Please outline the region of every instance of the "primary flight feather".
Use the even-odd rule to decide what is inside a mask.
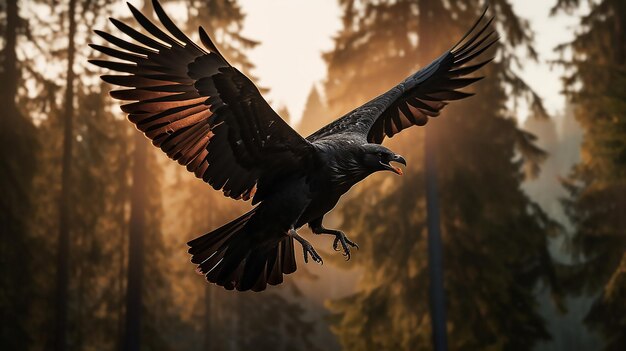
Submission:
[[[102,31],[94,32],[118,48],[90,44],[94,48],[117,61],[89,60],[96,65],[122,74],[101,76],[104,81],[124,88],[110,92],[113,98],[130,102],[121,106],[130,121],[158,147],[196,176],[233,199],[251,200],[256,207],[230,223],[189,242],[191,259],[208,281],[230,289],[262,291],[268,284],[275,285],[283,282],[283,275],[295,272],[294,238],[302,245],[305,263],[310,257],[318,263],[323,261],[310,243],[297,234],[297,229],[308,223],[315,234],[329,234],[335,236],[333,248],[340,246],[348,260],[351,247],[357,247],[342,231],[325,228],[322,224],[324,216],[351,187],[374,172],[386,170],[402,175],[401,169],[390,164],[394,162],[406,164],[405,160],[380,144],[386,136],[391,137],[410,126],[427,124],[428,117],[436,117],[448,102],[472,95],[458,90],[481,79],[467,76],[488,63],[492,59],[476,62],[477,57],[490,48],[498,38],[484,12],[467,34],[450,50],[387,92],[304,138],[289,126],[270,106],[250,79],[229,64],[204,30],[200,27],[199,35],[204,48],[190,40],[166,14],[157,0],[153,0],[153,6],[163,30],[129,3],[130,10],[145,34],[118,20],[110,19],[113,25],[135,41],[130,42]]]

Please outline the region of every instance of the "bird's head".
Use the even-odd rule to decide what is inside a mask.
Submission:
[[[373,172],[385,170],[391,171],[399,175],[403,175],[402,169],[391,165],[390,162],[397,162],[406,166],[406,160],[401,156],[396,154],[382,145],[376,144],[366,144],[361,147],[361,162],[364,167],[366,167]]]

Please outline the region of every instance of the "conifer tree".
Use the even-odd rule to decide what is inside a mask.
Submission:
[[[28,300],[34,298],[37,287],[36,282],[33,278],[34,267],[31,258],[36,253],[36,247],[32,242],[33,237],[29,231],[28,219],[32,216],[33,208],[31,187],[35,171],[37,146],[35,129],[28,113],[22,110],[24,97],[19,91],[23,80],[24,65],[19,61],[17,53],[21,35],[28,32],[29,22],[20,16],[18,0],[0,1],[0,105],[2,109],[0,116],[0,187],[2,191],[0,198],[0,349],[26,349],[31,341],[28,320],[31,308]]]
[[[561,47],[566,57],[562,62],[570,73],[564,79],[565,90],[575,107],[573,116],[584,129],[580,163],[576,165],[565,184],[571,194],[564,204],[575,227],[573,249],[580,263],[571,273],[571,291],[592,294],[600,293],[585,320],[592,329],[601,333],[604,338],[606,350],[620,350],[626,347],[626,322],[623,317],[626,313],[626,227],[626,119],[626,16],[626,2],[618,0],[605,0],[590,3],[590,12],[581,17],[581,30],[577,32],[573,41]],[[554,10],[572,10],[579,7],[582,2],[577,0],[559,0]]]
[[[76,111],[72,131],[73,146],[72,155],[72,166],[69,171],[73,180],[69,189],[71,235],[68,239],[69,249],[67,287],[67,321],[66,338],[68,347],[85,348],[95,347],[114,348],[116,344],[119,303],[123,292],[118,288],[120,281],[119,272],[125,264],[122,246],[126,242],[127,224],[126,208],[128,189],[129,153],[127,139],[130,131],[126,122],[118,118],[112,111],[107,91],[100,86],[77,84],[74,101]],[[32,229],[37,242],[43,243],[43,249],[38,251],[34,259],[39,268],[35,273],[36,278],[45,284],[32,304],[45,313],[44,331],[49,335],[56,330],[50,326],[55,322],[54,314],[55,266],[50,264],[57,255],[56,249],[57,237],[49,234],[59,230],[59,195],[61,188],[61,161],[63,156],[64,108],[53,102],[37,129],[37,137],[47,145],[38,154],[38,169],[32,191],[37,194],[37,209],[32,219]],[[63,58],[50,56],[50,62],[62,62]],[[36,331],[30,330],[39,343],[41,338]],[[77,63],[86,56],[77,53]],[[91,79],[91,71],[80,75]],[[84,63],[75,65],[82,71]],[[63,31],[54,35],[64,36]]]
[[[185,335],[183,343],[178,345],[183,348],[206,350],[288,350],[299,349],[314,350],[312,339],[307,331],[312,326],[304,320],[301,306],[293,296],[275,291],[268,291],[261,294],[238,294],[207,283],[202,277],[192,273],[194,268],[186,252],[186,242],[200,235],[215,229],[250,209],[250,203],[225,198],[221,192],[215,191],[205,183],[193,177],[183,168],[169,161],[165,169],[173,175],[164,179],[164,204],[170,213],[165,213],[165,232],[171,232],[171,239],[168,244],[168,249],[175,250],[169,263],[174,266],[172,279],[177,279],[176,285],[184,286],[185,297],[177,307],[185,314],[191,314],[191,319],[182,321],[192,323],[165,335],[172,340],[179,340],[181,335]],[[259,43],[240,34],[245,16],[236,1],[218,0],[204,1],[182,0],[188,10],[189,19],[185,23],[185,32],[194,35],[199,25],[205,28],[229,62],[254,80],[253,65],[245,54]],[[288,121],[289,113],[285,107],[279,107],[277,112]]]
[[[333,117],[327,109],[325,104],[322,99],[316,86],[314,85],[309,93],[301,119],[298,126],[298,132],[304,136],[308,136],[328,123],[332,121]]]
[[[537,310],[533,289],[540,280],[554,281],[546,245],[553,223],[519,188],[527,169],[529,174],[534,173],[545,154],[532,143],[532,137],[519,129],[505,106],[509,96],[526,97],[536,114],[544,114],[540,101],[509,68],[517,62],[512,53],[515,48],[522,47],[533,57],[532,35],[526,22],[515,15],[509,1],[491,1],[502,38],[496,60],[481,72],[488,77],[475,87],[476,97],[449,106],[446,112],[426,126],[434,138],[438,154],[439,189],[445,262],[445,283],[447,298],[449,344],[451,349],[531,349],[536,342],[550,337]],[[362,248],[353,259],[363,266],[365,274],[357,294],[331,304],[335,311],[334,328],[345,350],[407,349],[416,350],[431,350],[426,247],[424,185],[422,166],[422,131],[417,128],[388,142],[392,149],[408,158],[409,166],[404,179],[389,181],[381,176],[365,182],[342,208],[345,229]],[[459,38],[480,13],[481,7],[473,1],[381,1],[374,3],[346,0],[341,2],[344,10],[344,28],[336,38],[335,49],[326,55],[328,70],[326,90],[331,110],[337,113],[346,112],[389,88],[418,68],[417,63],[427,63],[452,45],[451,38]],[[419,32],[418,16],[431,24],[428,33]]]
[[[160,189],[162,167],[157,161],[157,150],[151,148],[145,137],[136,130],[132,130],[132,141],[133,147],[130,174],[131,189],[129,199],[130,210],[126,286],[124,331],[121,335],[121,349],[127,351],[135,351],[145,348],[169,349],[176,346],[169,343],[168,336],[165,332],[171,324],[176,325],[180,323],[178,313],[172,308],[165,308],[172,299],[170,268],[166,253],[170,248],[166,246],[162,231],[162,219],[163,215],[162,196]],[[152,18],[152,9],[149,1],[144,1],[142,12]]]
[[[56,344],[60,347],[119,349],[125,313],[120,303],[124,300],[127,258],[129,199],[132,141],[137,132],[120,117],[117,107],[112,106],[107,89],[93,83],[99,72],[87,66],[86,58],[95,55],[86,44],[93,41],[92,28],[104,25],[100,14],[111,11],[110,2],[77,2],[75,4],[75,52],[70,56],[67,47],[69,26],[58,23],[68,19],[68,3],[52,9],[52,17],[47,21],[41,21],[38,33],[32,33],[29,39],[37,40],[50,67],[65,66],[76,72],[73,84],[65,85],[67,76],[63,73],[57,79],[60,85],[50,84],[46,88],[50,96],[40,95],[40,103],[45,105],[44,117],[37,129],[37,137],[47,146],[38,153],[38,167],[32,192],[37,194],[37,207],[32,220],[32,229],[36,238],[32,243],[41,243],[42,247],[33,258],[39,268],[35,273],[35,278],[45,283],[36,299],[29,301],[47,321],[41,323],[50,343],[55,338],[49,334],[63,335],[67,339]],[[159,337],[165,327],[155,321],[178,323],[178,316],[171,310],[161,308],[170,301],[170,286],[164,279],[168,262],[164,259],[166,248],[160,238],[160,192],[150,192],[146,200],[146,230],[155,235],[150,237],[152,254],[147,272],[152,278],[145,286],[159,292],[151,295],[146,304],[148,347],[166,348]],[[67,133],[72,146],[69,155],[72,161],[66,172],[72,180],[63,202],[67,202],[68,224],[72,235],[66,238],[68,251],[59,254],[55,251],[57,239],[49,233],[59,232],[61,180],[61,167],[64,151],[62,143],[63,135]],[[46,302],[54,297],[54,258],[63,256],[67,270],[65,284],[67,307],[63,309],[53,302]],[[54,318],[54,308],[66,311],[66,326],[61,328]],[[30,334],[39,350],[43,344],[40,332],[31,327]],[[28,70],[29,76],[39,79],[47,73],[33,68]],[[65,122],[69,108],[74,109],[70,129]],[[152,189],[158,188],[158,180],[145,182]],[[69,94],[61,86],[73,86],[73,93]],[[36,104],[29,102],[28,109],[39,111]],[[158,165],[147,165],[158,174]],[[66,61],[74,56],[74,65]],[[58,106],[62,102],[67,102],[65,107]]]
[[[207,1],[195,0],[181,0],[186,4],[188,11],[187,32],[194,33],[199,26],[203,26],[211,36],[214,41],[219,44],[220,52],[226,57],[228,61],[253,80],[254,76],[251,74],[254,66],[249,60],[246,55],[246,51],[252,49],[258,45],[258,42],[242,35],[241,33],[245,16],[237,0],[211,0]]]
[[[71,202],[70,197],[73,137],[74,138],[73,124],[74,114],[74,89],[75,79],[74,62],[76,55],[75,41],[77,20],[76,15],[77,0],[70,0],[68,4],[68,25],[67,68],[65,80],[64,107],[63,106],[64,116],[63,149],[61,176],[61,194],[59,202],[59,234],[56,255],[55,307],[54,328],[54,351],[63,351],[67,349],[67,326],[69,275],[70,233],[71,232],[70,217]]]

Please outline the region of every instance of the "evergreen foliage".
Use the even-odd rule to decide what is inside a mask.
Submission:
[[[31,259],[37,253],[38,245],[32,245],[33,236],[29,231],[29,221],[32,216],[34,199],[31,192],[32,183],[36,168],[36,155],[38,148],[35,129],[28,111],[23,108],[26,101],[18,92],[23,82],[25,67],[21,65],[17,55],[17,50],[24,33],[28,32],[29,22],[20,16],[19,7],[16,1],[1,1],[0,6],[0,103],[2,110],[0,117],[0,187],[2,191],[0,198],[0,348],[15,349],[25,349],[33,341],[29,332],[29,316],[32,311],[28,301],[36,296],[39,285],[32,275],[36,268]]]
[[[306,102],[302,116],[297,129],[300,134],[304,136],[308,136],[319,129],[323,126],[331,122],[333,118],[332,114],[328,110],[322,99],[316,86],[312,86]]]
[[[603,335],[606,341],[605,350],[620,350],[626,347],[626,321],[623,316],[626,312],[626,222],[624,215],[626,211],[626,2],[618,0],[605,0],[590,3],[590,12],[581,17],[581,27],[572,42],[560,46],[565,58],[562,62],[570,73],[563,79],[565,90],[575,107],[574,116],[584,131],[580,163],[576,166],[565,183],[570,195],[565,202],[566,209],[576,229],[572,247],[581,263],[570,272],[571,290],[575,292],[600,293],[586,318],[588,325]],[[574,10],[582,5],[579,0],[559,0],[554,10]]]
[[[445,285],[447,290],[449,343],[451,349],[530,349],[539,341],[550,337],[537,310],[534,289],[539,281],[555,282],[546,239],[554,229],[554,223],[520,189],[521,182],[538,171],[538,165],[546,155],[533,144],[533,137],[518,128],[512,114],[507,111],[509,96],[526,99],[538,116],[546,116],[539,99],[510,68],[517,63],[512,51],[523,46],[533,58],[532,35],[525,21],[517,17],[507,1],[491,2],[502,40],[495,62],[482,71],[488,78],[477,84],[475,98],[449,106],[444,114],[425,127],[436,140],[444,247]],[[353,257],[365,270],[359,293],[331,304],[335,312],[334,329],[346,350],[408,349],[429,351],[431,330],[429,323],[424,191],[422,141],[422,130],[405,134],[390,142],[392,148],[407,158],[409,166],[406,179],[387,182],[381,177],[366,181],[342,208],[345,229],[362,246],[359,254]],[[329,66],[326,90],[331,110],[341,112],[379,94],[400,80],[450,47],[479,14],[481,9],[475,2],[411,1],[343,2],[344,28],[337,37],[334,50],[325,56]]]
[[[292,284],[291,294],[270,291],[259,294],[234,294],[209,284],[200,276],[190,273],[193,267],[186,252],[186,242],[198,236],[215,229],[249,209],[249,204],[229,199],[192,176],[183,168],[168,161],[166,167],[173,177],[166,179],[164,196],[165,206],[178,209],[165,214],[165,232],[171,232],[170,246],[177,260],[169,260],[170,267],[174,267],[172,279],[179,281],[191,291],[185,301],[179,301],[178,308],[189,313],[189,319],[183,318],[184,327],[196,332],[188,336],[188,345],[185,349],[221,350],[246,349],[270,350],[315,349],[309,330],[312,326],[304,320],[297,290]],[[183,0],[189,10],[189,19],[186,23],[185,33],[194,33],[200,24],[206,29],[229,62],[253,79],[254,66],[245,55],[246,51],[255,47],[259,43],[240,34],[245,16],[236,1],[221,0],[205,1]],[[288,123],[290,118],[286,108],[282,107],[276,110]],[[182,333],[187,333],[182,328],[175,333],[169,333],[172,342]]]

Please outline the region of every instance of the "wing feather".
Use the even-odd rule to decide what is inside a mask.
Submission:
[[[324,127],[307,138],[311,142],[329,137],[336,138],[337,134],[361,135],[367,142],[381,143],[385,137],[390,137],[413,125],[422,126],[426,124],[429,117],[437,117],[448,101],[461,100],[474,94],[457,90],[468,86],[482,79],[484,77],[466,77],[489,63],[493,58],[471,64],[474,60],[493,46],[498,39],[496,32],[491,29],[493,17],[485,20],[486,8],[467,33],[453,47],[438,58],[387,92]]]
[[[124,74],[101,76],[105,82],[125,88],[109,92],[113,98],[130,102],[120,106],[127,113],[129,120],[169,157],[206,182],[233,198],[247,200],[256,193],[253,204],[262,200],[274,183],[307,166],[312,154],[312,146],[284,122],[262,97],[255,85],[245,76],[226,61],[203,28],[199,28],[200,38],[208,52],[192,42],[171,20],[157,1],[152,1],[158,19],[165,29],[159,27],[133,6],[128,4],[131,12],[144,33],[114,18],[109,19],[115,27],[133,40],[129,41],[102,31],[95,32],[114,47],[90,44],[92,48],[121,62],[98,59],[90,60],[94,65]]]
[[[148,56],[150,54],[158,53],[158,51],[134,44],[121,39],[110,34],[99,30],[94,30],[94,34],[95,33],[110,43],[119,47],[126,50],[136,53]]]

